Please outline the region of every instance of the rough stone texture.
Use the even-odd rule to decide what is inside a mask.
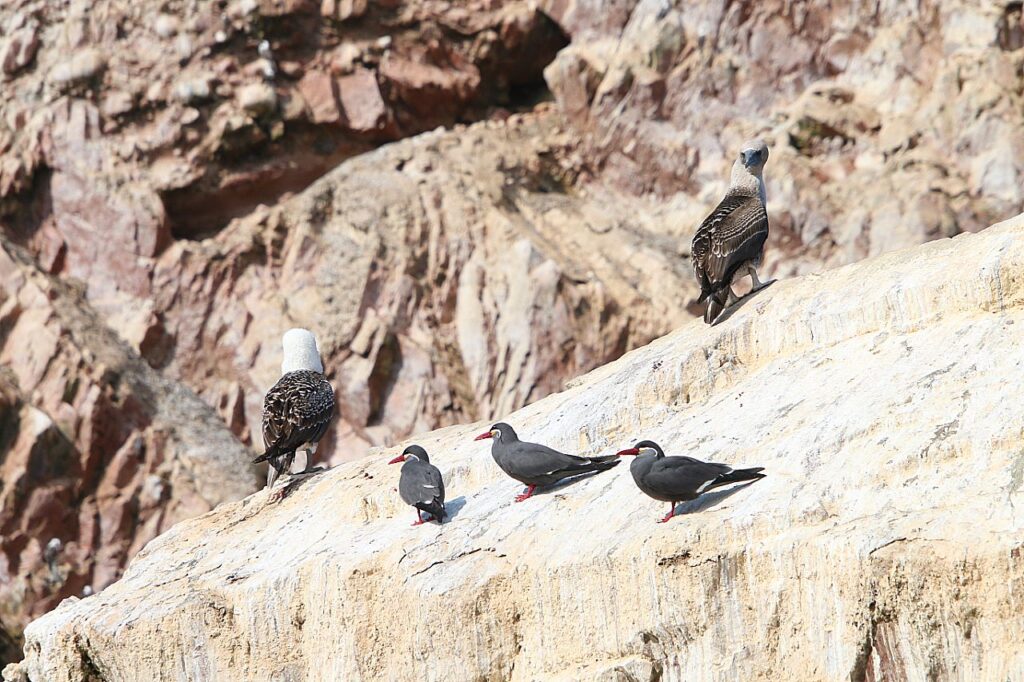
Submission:
[[[192,391],[159,375],[98,319],[77,290],[42,272],[24,251],[0,236],[0,537],[0,655],[5,660],[18,659],[20,628],[70,595],[80,594],[86,585],[98,591],[119,577],[128,558],[152,538],[180,520],[208,511],[221,502],[237,499],[257,489],[259,482],[249,461],[251,454]],[[41,551],[53,537],[65,545],[53,570],[46,566]]]
[[[680,223],[674,210],[628,197],[584,197],[572,192],[569,172],[562,163],[557,117],[550,112],[443,133],[429,134],[351,159],[291,200],[233,223],[211,240],[177,242],[162,255],[153,277],[154,309],[161,311],[160,335],[176,340],[163,372],[204,388],[202,394],[244,436],[258,433],[263,395],[280,373],[279,331],[295,324],[317,330],[328,373],[338,392],[341,419],[319,453],[330,462],[362,456],[367,444],[386,445],[407,434],[508,412],[560,388],[566,379],[609,361],[690,317],[679,304],[696,290],[689,267],[678,251]]]
[[[730,680],[739,679],[1017,679],[1024,675],[1022,591],[1024,587],[1022,405],[1006,391],[1024,381],[1018,330],[1024,322],[1024,220],[1024,215],[999,227],[886,255],[820,275],[779,282],[743,303],[724,323],[710,328],[697,321],[576,381],[572,387],[508,416],[521,434],[574,452],[607,453],[649,436],[672,452],[767,468],[767,479],[685,505],[683,516],[664,526],[656,523],[664,507],[638,493],[624,466],[514,505],[515,485],[491,462],[487,445],[470,440],[483,424],[450,428],[418,437],[445,475],[453,519],[443,526],[408,527],[412,516],[393,490],[398,472],[384,463],[393,450],[305,479],[277,506],[263,492],[176,526],[137,554],[122,580],[88,600],[71,599],[28,627],[24,671],[33,679],[349,680],[400,679]]]
[[[588,176],[630,193],[671,196],[681,192],[709,208],[721,195],[728,178],[726,171],[743,139],[760,134],[772,146],[766,177],[776,252],[766,264],[772,274],[801,274],[963,231],[975,231],[1024,209],[1024,31],[1020,2],[892,1],[792,2],[788,1],[669,3],[659,0],[545,0],[540,4],[572,37],[545,74],[573,133]]]
[[[253,444],[262,394],[277,376],[279,334],[292,323],[312,326],[320,333],[343,412],[321,454],[334,463],[429,428],[505,414],[564,386],[566,381],[679,326],[696,310],[687,252],[693,229],[720,197],[738,140],[761,133],[773,144],[767,175],[772,232],[765,273],[785,278],[982,226],[1023,209],[1024,26],[1019,2],[747,2],[666,3],[644,0],[556,0],[530,1],[200,0],[7,0],[0,9],[0,229],[48,272],[84,294],[83,311],[127,341],[160,375],[196,391],[248,446]],[[11,413],[52,415],[39,395],[4,385]],[[454,129],[390,147],[327,172],[351,156],[441,125]],[[137,547],[133,527],[111,511],[112,547]],[[41,610],[11,591],[15,621]],[[29,371],[33,355],[10,353],[15,375]],[[32,430],[13,436],[21,443],[35,443]],[[553,114],[541,71],[559,107]],[[81,431],[100,426],[86,412]]]

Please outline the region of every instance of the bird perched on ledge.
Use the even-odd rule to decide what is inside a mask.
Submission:
[[[295,328],[286,332],[282,339],[284,355],[281,377],[268,392],[264,401],[262,424],[265,452],[253,460],[254,463],[269,461],[267,488],[273,488],[276,479],[291,468],[297,450],[306,450],[308,469],[319,441],[326,431],[335,411],[335,402],[333,388],[323,375],[323,365],[314,335],[307,330]]]
[[[536,487],[553,484],[566,478],[588,473],[607,470],[619,464],[615,456],[588,458],[565,454],[539,444],[520,441],[512,427],[505,423],[497,423],[488,431],[479,435],[473,440],[494,439],[491,452],[494,460],[507,475],[527,485],[527,491],[515,498],[515,502],[521,502],[532,496]]]
[[[417,526],[425,523],[420,512],[425,512],[431,515],[431,519],[441,523],[446,515],[445,504],[445,490],[442,476],[439,470],[429,462],[429,458],[424,448],[418,445],[410,445],[398,456],[389,461],[389,465],[404,462],[401,469],[399,485],[399,492],[401,499],[417,510],[417,522],[411,525]]]
[[[647,495],[657,500],[670,502],[670,512],[658,522],[664,523],[674,517],[676,503],[695,499],[704,493],[719,487],[733,483],[757,480],[764,477],[762,467],[735,470],[725,464],[704,462],[687,456],[666,456],[659,445],[649,439],[637,443],[631,448],[618,452],[616,456],[636,456],[630,467],[630,471],[637,486]]]
[[[701,292],[698,302],[708,301],[703,321],[712,324],[723,310],[738,300],[731,288],[734,280],[750,274],[754,292],[765,285],[757,277],[756,268],[760,266],[769,229],[766,207],[766,193],[762,173],[769,154],[768,147],[761,139],[746,142],[733,166],[729,189],[715,210],[702,222],[693,239],[691,249],[691,261]]]

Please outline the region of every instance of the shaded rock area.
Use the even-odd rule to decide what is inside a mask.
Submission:
[[[25,250],[0,237],[0,424],[0,529],[4,547],[0,559],[0,627],[3,658],[17,661],[21,627],[68,596],[81,594],[84,588],[100,590],[120,576],[128,559],[150,540],[174,524],[255,491],[259,484],[247,450],[194,392],[158,374],[96,317],[79,290],[41,271]],[[48,561],[43,548],[55,537],[63,548]]]
[[[1024,216],[982,232],[900,251],[818,275],[779,282],[745,301],[721,325],[690,324],[573,382],[572,387],[507,416],[521,435],[574,453],[609,454],[646,436],[673,453],[766,468],[763,480],[686,503],[672,523],[658,524],[664,505],[639,494],[625,465],[514,504],[520,486],[503,475],[475,435],[490,422],[452,427],[416,437],[445,476],[452,517],[446,524],[409,527],[410,514],[393,489],[399,472],[385,464],[399,446],[301,481],[279,505],[262,492],[175,527],[142,549],[120,581],[88,600],[70,599],[28,627],[24,671],[33,679],[125,679],[142,668],[151,679],[244,680],[507,679],[511,680],[1016,679],[1024,675],[1024,616],[1017,604],[1024,578],[1023,406],[1005,393],[1024,379],[1018,329],[1024,322]]]

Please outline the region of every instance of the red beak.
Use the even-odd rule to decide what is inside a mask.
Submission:
[[[405,454],[402,454],[398,456],[389,461],[388,464],[393,464],[405,461]]]
[[[630,448],[618,452],[616,456],[639,455],[639,448]]]
[[[493,438],[493,436],[492,432],[488,431],[479,435],[474,438],[474,441],[476,441]]]

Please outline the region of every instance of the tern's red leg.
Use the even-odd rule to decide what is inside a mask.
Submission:
[[[516,496],[515,501],[516,503],[524,501],[532,496],[536,487],[535,485],[528,485],[527,490],[525,493]]]
[[[675,508],[676,504],[675,502],[671,502],[670,512],[658,522],[663,523],[668,521],[674,517]]]
[[[425,522],[423,520],[419,509],[416,509],[417,521],[410,525],[415,526],[421,525]]]

